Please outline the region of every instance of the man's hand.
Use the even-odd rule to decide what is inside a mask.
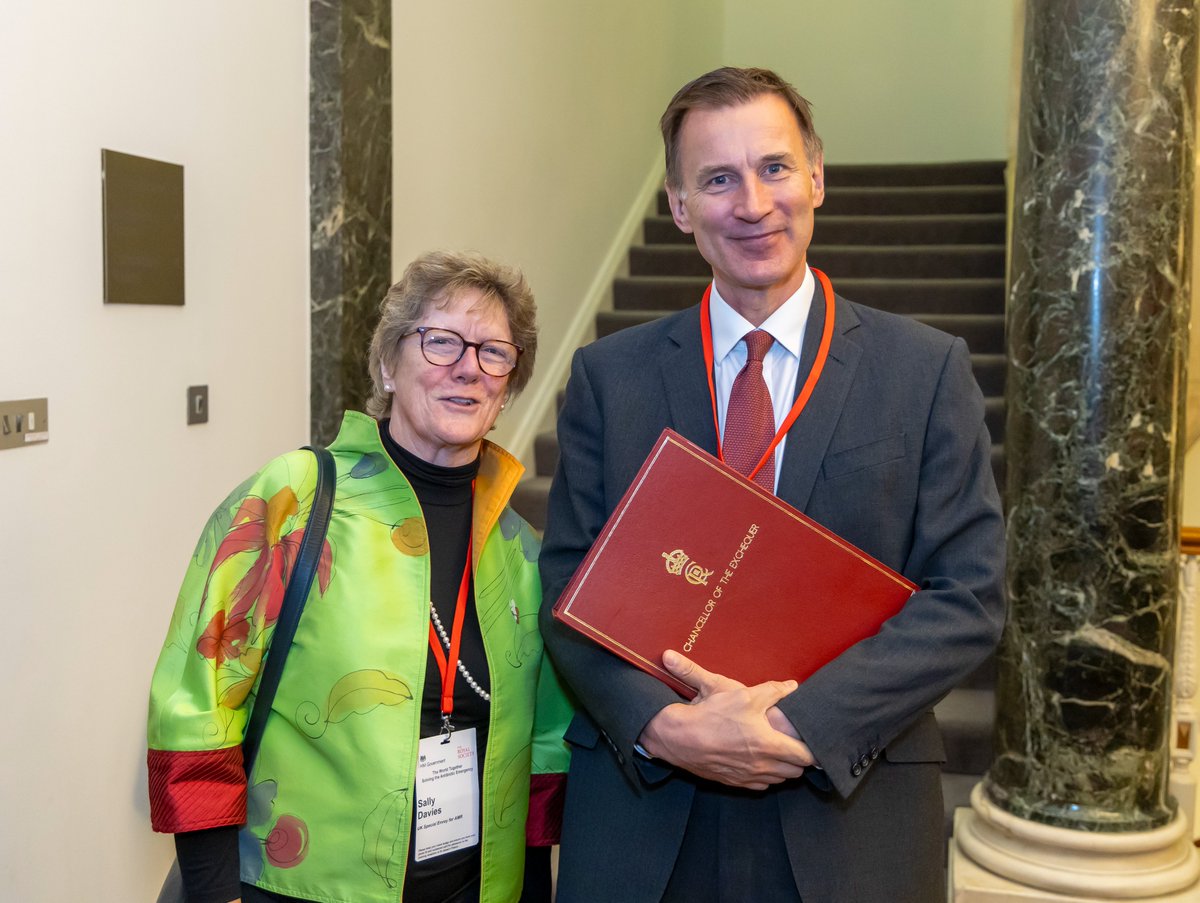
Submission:
[[[663,665],[675,676],[699,691],[690,704],[677,703],[665,707],[647,724],[638,740],[647,752],[702,778],[757,791],[803,774],[805,768],[815,764],[813,756],[786,717],[774,706],[777,701],[797,689],[796,681],[770,681],[750,687],[728,677],[707,671],[672,649],[663,654]]]

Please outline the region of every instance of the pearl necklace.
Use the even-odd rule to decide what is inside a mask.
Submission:
[[[490,701],[490,694],[481,687],[473,677],[460,658],[457,662],[457,669],[475,693],[485,701]],[[450,641],[431,599],[430,606],[431,617],[442,644],[449,654]]]

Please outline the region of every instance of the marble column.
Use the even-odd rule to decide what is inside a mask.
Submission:
[[[311,433],[314,442],[328,443],[336,434],[344,408],[361,409],[370,389],[365,358],[381,300],[391,280],[392,187],[391,0],[310,0]]]
[[[1172,661],[1178,600],[1182,408],[1189,305],[1184,250],[1191,215],[1196,31],[1195,4],[1176,0],[1027,0],[1008,313],[1007,458],[1009,624],[998,655],[996,758],[972,805],[976,822],[955,840],[979,863],[1035,886],[1129,899],[1173,892],[1194,882],[1200,868],[1168,792]],[[1035,869],[1017,846],[1101,854],[1099,862],[1130,855],[1130,876],[1104,874],[1106,892],[1054,868],[1051,854]],[[1172,849],[1161,875],[1145,863],[1148,850]],[[1079,875],[1095,874],[1099,867],[1085,855]],[[1016,836],[1022,841],[1001,856],[995,847]]]

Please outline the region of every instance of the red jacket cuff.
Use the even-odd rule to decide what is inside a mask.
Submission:
[[[147,756],[151,821],[155,832],[177,833],[227,825],[243,825],[246,815],[246,785],[241,746],[224,749],[180,752],[150,749]]]
[[[530,802],[526,832],[528,846],[540,847],[557,845],[560,841],[566,785],[566,774],[532,774],[531,779]]]

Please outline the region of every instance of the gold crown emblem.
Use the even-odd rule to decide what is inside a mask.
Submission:
[[[707,585],[708,578],[713,574],[713,569],[706,569],[690,559],[688,555],[681,549],[677,549],[670,552],[664,552],[661,556],[665,561],[665,567],[668,573],[676,576],[681,575],[690,583],[694,585]]]

